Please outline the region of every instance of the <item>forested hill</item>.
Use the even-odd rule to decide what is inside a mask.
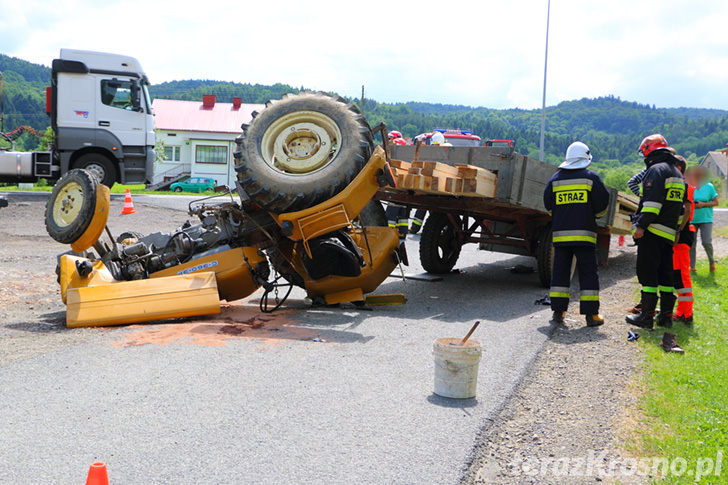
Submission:
[[[728,141],[728,111],[708,109],[684,108],[657,109],[653,106],[624,101],[612,96],[563,102],[547,108],[545,149],[547,162],[556,163],[562,158],[567,146],[577,138],[590,145],[595,156],[595,163],[605,167],[614,167],[637,160],[636,147],[643,136],[655,132],[662,132],[679,152],[694,160],[710,150],[725,146]],[[387,104],[365,99],[364,112],[372,126],[384,120],[390,129],[399,129],[407,138],[437,128],[471,129],[484,139],[512,138],[517,141],[517,151],[538,157],[538,150],[541,110],[499,109],[415,102]],[[25,123],[43,131],[49,123],[45,113],[44,88],[50,81],[50,68],[0,54],[0,67],[5,79],[5,132]],[[219,102],[231,102],[233,97],[241,97],[244,103],[262,103],[300,89],[285,84],[265,85],[206,80],[183,80],[153,85],[150,90],[153,97],[186,100],[201,100],[203,94],[216,94]]]

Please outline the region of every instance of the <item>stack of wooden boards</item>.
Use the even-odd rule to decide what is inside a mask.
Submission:
[[[475,166],[464,164],[454,164],[454,166],[439,162],[421,161],[408,162],[397,160],[391,160],[391,168],[396,181],[397,189],[443,195],[472,196],[493,198],[496,194],[497,182],[497,177],[494,172]]]
[[[635,197],[619,191],[617,201],[617,208],[612,225],[612,234],[625,235],[631,234],[631,219],[630,215],[636,211],[639,203],[638,199]]]

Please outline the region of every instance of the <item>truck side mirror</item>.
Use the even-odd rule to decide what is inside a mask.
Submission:
[[[140,87],[137,82],[133,82],[131,88],[131,99],[133,110],[139,112],[143,111],[141,104],[140,91]]]

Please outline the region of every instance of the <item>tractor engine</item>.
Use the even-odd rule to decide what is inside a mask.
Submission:
[[[100,253],[101,259],[117,280],[136,280],[148,278],[150,274],[174,266],[233,248],[241,246],[241,235],[244,225],[244,214],[240,206],[233,202],[217,206],[202,205],[190,209],[190,215],[197,215],[201,223],[196,224],[186,223],[170,233],[157,232],[145,236],[132,232],[121,233],[112,247],[100,242],[93,247]]]

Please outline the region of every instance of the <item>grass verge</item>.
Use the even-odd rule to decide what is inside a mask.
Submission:
[[[159,191],[147,191],[144,184],[121,185],[117,183],[111,188],[110,192],[113,194],[125,194],[127,187],[132,194],[144,194],[167,195],[206,195],[197,193],[187,192]],[[26,189],[22,189],[15,185],[11,185],[0,187],[0,190],[28,192],[51,192],[53,187],[52,185],[41,186],[36,183],[32,188]]]
[[[691,328],[678,323],[671,330],[678,335],[678,344],[686,350],[684,355],[664,352],[659,345],[663,329],[643,333],[640,342],[644,351],[646,367],[642,384],[642,410],[644,421],[635,431],[640,455],[644,457],[665,457],[669,465],[667,474],[651,475],[662,483],[728,483],[728,337],[726,319],[728,315],[728,258],[718,262],[716,274],[709,274],[706,260],[698,262],[698,272],[692,279],[695,297],[695,323]]]

